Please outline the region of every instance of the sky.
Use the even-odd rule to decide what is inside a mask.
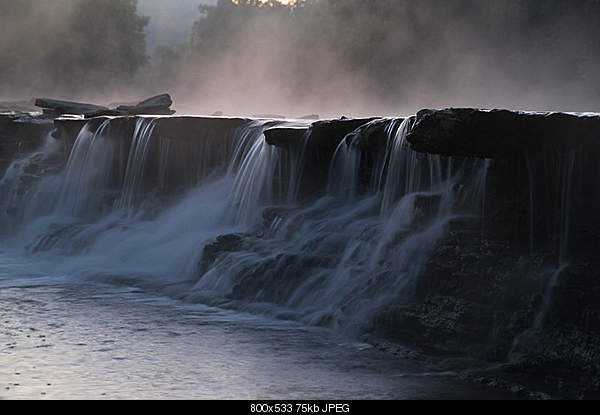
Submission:
[[[200,15],[198,9],[199,4],[215,4],[217,0],[138,0],[138,9],[140,14],[151,18],[150,22],[146,30],[148,51],[151,52],[155,46],[162,44],[171,46],[189,41],[191,30],[193,23]]]

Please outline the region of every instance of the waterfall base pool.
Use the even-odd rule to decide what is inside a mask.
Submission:
[[[456,373],[431,371],[423,362],[401,359],[367,345],[342,338],[328,330],[194,304],[187,304],[122,286],[63,283],[42,278],[14,278],[19,268],[4,261],[0,277],[0,399],[339,399],[474,399],[515,398],[513,395],[461,380]]]

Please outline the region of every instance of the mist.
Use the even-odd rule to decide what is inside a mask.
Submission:
[[[138,0],[138,6],[139,14],[150,17],[149,25],[145,28],[147,49],[151,55],[156,46],[174,46],[189,42],[194,21],[199,17],[198,8],[199,4],[215,5],[218,0],[171,0],[167,2],[164,0]]]
[[[595,81],[600,65],[600,2],[596,0],[505,0],[490,2],[471,0],[307,0],[285,5],[276,2],[220,0],[198,8],[191,19],[189,2],[162,2],[162,11],[157,1],[105,0],[30,0],[23,2],[0,1],[2,11],[0,100],[23,99],[46,95],[104,103],[130,101],[163,92],[171,93],[179,113],[211,114],[219,111],[226,115],[280,114],[291,118],[313,113],[325,117],[411,114],[422,108],[470,107],[530,110],[599,111],[600,85]],[[105,16],[105,25],[82,25],[82,9],[90,9],[95,16]],[[119,6],[132,11],[125,20],[122,12]]]

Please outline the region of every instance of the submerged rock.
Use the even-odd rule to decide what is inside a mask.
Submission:
[[[228,252],[233,252],[241,250],[242,248],[246,246],[245,239],[248,235],[240,234],[228,234],[217,237],[215,241],[206,245],[203,250],[202,259],[198,265],[201,273],[205,272],[217,259],[221,255]]]

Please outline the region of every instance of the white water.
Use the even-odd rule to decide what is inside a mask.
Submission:
[[[400,304],[410,299],[428,256],[448,224],[456,215],[478,213],[462,211],[464,200],[481,200],[485,183],[485,162],[461,163],[439,157],[418,155],[407,149],[404,139],[412,119],[395,128],[398,121],[390,120],[386,158],[377,162],[369,192],[358,191],[357,177],[362,157],[359,150],[346,148],[343,139],[333,159],[326,196],[304,206],[297,206],[295,198],[301,183],[308,133],[293,156],[264,142],[265,121],[253,121],[239,129],[226,175],[208,175],[184,195],[165,204],[142,193],[144,174],[153,140],[160,140],[159,150],[170,151],[163,138],[152,134],[159,119],[142,118],[137,121],[125,165],[121,165],[124,138],[114,136],[110,119],[93,131],[86,127],[81,130],[64,171],[55,176],[43,178],[29,190],[21,206],[26,213],[8,243],[11,250],[26,254],[46,272],[68,276],[74,281],[90,280],[131,284],[176,298],[297,320],[310,325],[322,325],[353,334],[365,332],[374,316],[392,304]],[[226,247],[206,269],[201,267],[204,247],[221,235],[242,234],[242,245],[234,249]],[[158,186],[164,185],[170,156],[161,154],[158,165],[159,175]],[[289,169],[287,186],[273,187],[274,177],[282,177],[281,169]],[[271,216],[262,217],[266,208]],[[430,205],[429,215],[422,210]],[[284,189],[288,195],[276,195]]]
[[[471,165],[412,154],[403,146],[406,127],[396,130],[397,120],[390,120],[387,156],[376,164],[369,191],[359,190],[357,180],[363,157],[358,150],[346,148],[343,139],[333,160],[323,198],[298,206],[297,195],[301,186],[309,133],[294,154],[265,144],[264,121],[253,121],[236,131],[236,143],[224,174],[206,172],[200,165],[188,191],[166,201],[144,193],[144,179],[154,140],[159,140],[157,189],[165,188],[169,168],[180,160],[172,142],[153,133],[160,119],[138,119],[132,139],[116,136],[110,120],[97,128],[85,127],[80,133],[64,170],[50,175],[42,173],[27,186],[17,180],[27,165],[52,156],[61,149],[52,140],[36,154],[12,164],[2,182],[3,194],[20,194],[2,206],[14,206],[19,214],[0,219],[7,233],[0,248],[0,313],[5,324],[0,334],[6,347],[0,353],[0,363],[1,397],[34,398],[146,397],[155,398],[396,398],[486,396],[481,390],[460,383],[453,373],[437,373],[419,363],[395,360],[358,341],[378,312],[410,300],[429,254],[451,220],[463,213],[464,198],[479,199],[486,184],[484,163]],[[240,244],[226,248],[209,264],[204,266],[203,249],[222,235],[239,235]],[[288,178],[289,182],[274,186],[274,179]]]
[[[131,212],[134,207],[134,203],[141,192],[140,186],[144,173],[145,163],[147,159],[153,132],[156,124],[156,120],[141,118],[137,120],[133,138],[129,152],[129,157],[125,173],[123,187],[120,198],[115,203],[117,209],[125,209]],[[168,156],[168,148],[160,148],[166,152],[165,157]],[[165,174],[165,170],[161,170],[161,177]],[[164,169],[163,162],[160,166]]]

